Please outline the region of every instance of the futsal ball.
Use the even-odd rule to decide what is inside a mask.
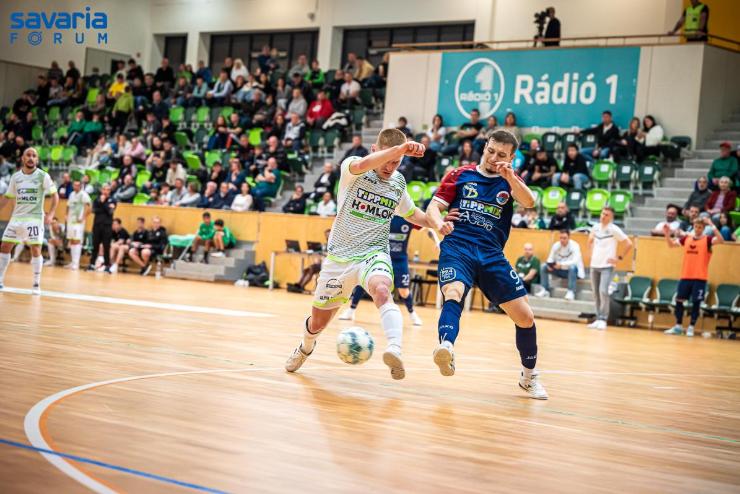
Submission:
[[[356,326],[345,329],[338,334],[337,341],[337,353],[339,358],[346,363],[355,365],[364,363],[371,358],[374,348],[374,339],[365,329]]]

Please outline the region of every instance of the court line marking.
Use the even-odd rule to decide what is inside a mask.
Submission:
[[[227,494],[226,491],[211,488],[197,484],[186,482],[163,476],[100,461],[89,458],[36,447],[18,442],[0,438],[0,443],[9,446],[38,452],[44,454],[52,455],[113,470],[144,477],[154,480],[168,483],[195,490],[217,494]],[[111,493],[116,491],[109,490]]]
[[[119,298],[73,293],[50,291],[43,290],[40,295],[47,297],[90,302],[104,303],[118,305],[127,305],[158,309],[219,315],[238,317],[269,318],[276,317],[274,314],[210,307],[168,303],[143,300]],[[6,287],[0,292],[3,292],[26,295],[31,295],[31,289],[22,289],[10,287]]]

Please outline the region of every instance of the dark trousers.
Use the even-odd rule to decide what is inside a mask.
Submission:
[[[110,267],[110,249],[112,233],[112,226],[109,224],[94,224],[92,233],[93,237],[93,248],[91,256],[91,265],[94,265],[96,259],[99,253],[100,245],[103,245],[105,267]]]

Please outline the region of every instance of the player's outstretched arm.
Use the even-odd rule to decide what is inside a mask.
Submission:
[[[664,224],[663,231],[665,239],[669,247],[676,247],[680,246],[680,242],[676,239],[671,237],[671,232],[670,227],[668,224]]]
[[[350,172],[354,175],[360,175],[372,170],[379,168],[390,161],[400,160],[403,156],[422,157],[425,151],[425,146],[419,143],[413,141],[409,141],[403,144],[374,152],[361,159],[352,162],[349,168]]]
[[[432,199],[426,211],[426,216],[429,223],[429,227],[434,230],[437,231],[443,235],[449,235],[454,229],[454,224],[450,221],[444,221],[442,214],[442,208],[447,208],[442,203],[434,199]]]
[[[511,194],[518,203],[526,209],[535,207],[536,200],[534,194],[521,179],[517,176],[509,162],[498,162],[498,172],[508,183],[511,188]]]

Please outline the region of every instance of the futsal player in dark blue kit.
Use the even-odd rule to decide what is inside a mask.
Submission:
[[[459,332],[459,324],[465,298],[472,287],[476,284],[491,302],[498,305],[514,322],[516,330],[516,343],[523,367],[518,385],[533,398],[546,400],[548,396],[535,371],[537,355],[536,330],[533,313],[528,303],[527,292],[520,278],[505,257],[503,251],[510,232],[514,200],[527,209],[535,206],[535,195],[513,171],[511,164],[518,146],[517,137],[505,130],[498,130],[489,134],[480,163],[457,168],[446,174],[426,212],[435,226],[441,226],[443,222],[442,211],[459,209],[458,220],[442,242],[439,263],[439,282],[444,298],[444,302],[438,325],[439,345],[434,352],[434,360],[443,376],[453,376],[455,369],[454,344]]]
[[[418,314],[414,311],[413,300],[409,290],[410,284],[410,275],[408,261],[408,243],[413,225],[400,216],[393,216],[391,223],[389,241],[394,280],[394,286],[408,310],[411,319],[414,326],[420,326],[424,324]],[[361,299],[366,293],[361,286],[356,286],[352,294],[350,306],[340,315],[339,320],[354,320],[356,309]]]

